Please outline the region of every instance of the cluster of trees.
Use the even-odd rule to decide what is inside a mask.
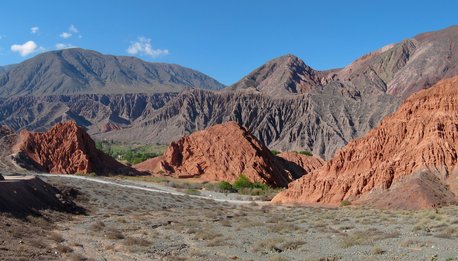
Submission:
[[[311,151],[307,151],[303,150],[305,151],[295,151],[296,153],[308,156],[313,156],[313,153],[309,152]],[[281,153],[280,151],[275,150],[271,150],[271,153],[276,156],[277,155]]]
[[[238,192],[244,194],[253,194],[251,193],[242,193],[245,192],[251,192],[252,190],[259,191],[266,190],[270,187],[265,184],[257,182],[251,182],[248,177],[247,177],[243,174],[238,177],[236,181],[232,184],[226,181],[221,181],[218,185],[219,190],[225,192]]]
[[[146,160],[150,158],[156,157],[162,155],[159,153],[142,151],[144,150],[140,147],[141,148],[129,148],[131,147],[123,148],[119,148],[119,145],[114,144],[112,141],[99,141],[95,143],[97,148],[110,156],[116,159],[120,160],[124,160],[131,164],[137,164]]]

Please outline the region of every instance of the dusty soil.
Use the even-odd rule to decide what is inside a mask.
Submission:
[[[190,197],[143,191],[89,181],[55,177],[45,179],[56,187],[73,187],[81,193],[74,201],[87,210],[89,214],[60,217],[52,220],[44,227],[31,221],[6,218],[1,219],[2,228],[8,233],[1,233],[0,256],[5,259],[13,257],[20,259],[98,260],[458,260],[458,219],[456,215],[458,207],[446,207],[436,210],[410,211],[390,211],[348,206],[339,208],[316,208],[312,207],[244,204],[234,204]],[[39,238],[46,247],[32,247]],[[21,229],[24,233],[14,234],[15,229]],[[8,227],[5,222],[11,222]],[[18,244],[21,239],[24,243]]]

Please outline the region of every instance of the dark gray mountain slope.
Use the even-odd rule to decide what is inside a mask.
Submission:
[[[94,51],[75,48],[43,53],[21,63],[6,71],[0,73],[0,97],[5,97],[29,95],[44,95],[100,93],[105,94],[130,93],[178,92],[190,88],[198,88],[216,90],[224,87],[221,83],[197,71],[173,64],[155,63],[149,63],[133,57],[104,55]]]

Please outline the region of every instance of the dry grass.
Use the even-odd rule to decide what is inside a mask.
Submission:
[[[74,253],[67,255],[66,260],[69,261],[84,261],[88,260],[87,258],[80,254]]]
[[[66,245],[60,244],[59,243],[56,247],[56,251],[60,253],[69,253],[73,252],[73,249]]]
[[[48,238],[53,241],[57,243],[61,243],[65,241],[65,240],[62,236],[61,234],[55,232],[51,232],[50,234],[49,232]]]
[[[105,224],[101,221],[96,221],[96,222],[90,225],[90,229],[95,232],[97,232],[101,231],[105,228]]]
[[[381,255],[385,253],[385,251],[381,248],[377,246],[376,246],[372,248],[371,253],[374,255]]]
[[[121,231],[117,229],[113,228],[109,229],[104,232],[104,237],[108,238],[109,239],[116,240],[120,240],[125,238],[125,237]]]
[[[276,238],[274,239],[268,239],[257,241],[254,245],[252,249],[255,252],[282,252],[283,250],[281,246],[281,242],[282,244],[284,240],[283,238]]]
[[[358,245],[370,245],[374,243],[376,241],[382,240],[390,238],[394,238],[399,236],[399,233],[395,232],[393,232],[389,233],[380,231],[376,229],[367,229],[369,230],[361,231],[357,231],[350,234],[347,234],[343,236],[341,240],[341,244],[340,244],[342,248],[346,248]]]

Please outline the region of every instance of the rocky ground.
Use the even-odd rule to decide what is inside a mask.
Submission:
[[[73,187],[80,192],[74,200],[88,213],[78,215],[55,212],[45,212],[43,217],[28,217],[22,220],[5,216],[1,217],[2,231],[0,235],[0,256],[6,260],[53,260],[263,260],[458,260],[458,228],[457,207],[451,207],[413,212],[375,209],[357,207],[325,208],[255,204],[236,204],[183,196],[151,192],[82,180],[54,177],[44,178],[51,184],[61,188]]]

